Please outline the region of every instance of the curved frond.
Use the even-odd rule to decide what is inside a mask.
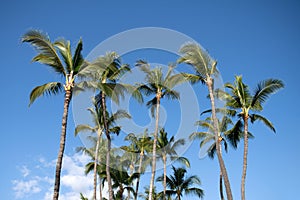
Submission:
[[[84,61],[83,57],[81,53],[83,48],[83,43],[81,38],[78,43],[74,54],[72,60],[72,64],[73,62],[72,68],[75,74],[79,74],[78,73],[81,67],[84,62]]]
[[[73,63],[72,60],[71,50],[70,41],[68,41],[64,39],[60,39],[56,41],[55,41],[53,45],[58,48],[59,51],[64,60],[68,74],[71,72]]]
[[[186,43],[180,48],[179,53],[183,55],[179,58],[177,62],[180,63],[185,63],[193,66],[195,69],[201,76],[202,77],[206,78],[206,75],[213,75],[210,73],[215,71],[212,68],[212,64],[215,63],[210,57],[208,53],[197,44],[195,43]]]
[[[74,132],[75,136],[77,136],[79,132],[86,132],[90,131],[91,132],[95,132],[95,129],[92,127],[88,125],[82,124],[81,125],[77,125]]]
[[[270,95],[275,93],[279,90],[284,87],[284,83],[280,80],[276,79],[268,79],[263,81],[262,81],[258,84],[256,89],[255,89],[253,98],[251,104],[252,108],[253,106],[254,108],[257,103],[261,104],[265,102],[269,97]]]
[[[30,101],[29,106],[39,97],[46,94],[47,95],[55,94],[53,95],[55,95],[61,92],[62,92],[63,88],[61,83],[57,82],[51,82],[40,86],[35,87],[31,92],[30,95]]]
[[[260,115],[256,114],[251,114],[250,116],[249,114],[252,123],[258,120],[261,121],[269,128],[274,132],[276,132],[276,131],[272,123],[266,118]]]
[[[37,51],[38,55],[33,58],[32,61],[35,62],[39,62],[43,64],[45,64],[52,67],[55,71],[66,76],[66,73],[63,65],[58,55],[54,46],[51,42],[48,36],[37,30],[31,30],[22,36],[21,40],[23,43],[26,42],[30,43]]]

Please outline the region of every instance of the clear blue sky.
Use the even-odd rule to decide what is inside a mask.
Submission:
[[[19,195],[23,195],[21,199],[43,199],[48,190],[46,177],[53,178],[54,172],[51,162],[57,155],[63,99],[63,95],[39,99],[28,109],[29,95],[32,88],[43,83],[59,79],[50,69],[39,64],[31,64],[30,59],[36,54],[33,50],[20,42],[20,37],[31,28],[43,30],[49,34],[52,39],[62,36],[74,43],[82,36],[85,56],[102,41],[113,35],[129,29],[148,26],[169,28],[183,33],[193,38],[208,50],[213,57],[217,59],[224,82],[233,81],[235,75],[242,74],[245,82],[253,88],[258,81],[271,77],[282,79],[285,83],[286,87],[268,101],[262,114],[271,120],[275,125],[277,133],[273,134],[261,124],[251,125],[251,132],[255,134],[255,139],[249,143],[249,164],[246,189],[248,199],[264,200],[269,199],[275,200],[294,199],[298,197],[300,159],[299,148],[300,135],[297,126],[300,122],[298,101],[300,97],[299,81],[300,25],[300,4],[297,0],[277,1],[219,1],[215,0],[211,1],[120,1],[116,2],[102,1],[1,1],[0,8],[2,75],[1,79],[2,91],[1,106],[2,104],[0,154],[2,160],[0,193],[2,199],[16,199],[17,186],[31,185],[28,190],[23,189]],[[202,181],[202,187],[205,191],[205,200],[218,199],[218,169],[216,160],[198,159],[198,143],[194,143],[184,155],[191,159],[192,167],[188,172],[199,176]],[[225,157],[235,199],[240,199],[240,184],[242,149],[241,144],[236,152],[232,150]],[[73,137],[74,123],[70,112],[66,152],[68,156],[77,162],[74,149],[82,144],[79,138]],[[65,185],[61,192],[67,193],[69,189]],[[73,168],[65,173],[76,174]],[[134,64],[132,59],[128,59],[129,64]],[[207,108],[205,104],[201,109]]]

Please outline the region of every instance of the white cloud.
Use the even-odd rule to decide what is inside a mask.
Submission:
[[[23,177],[27,177],[30,173],[30,170],[26,167],[28,166],[23,165],[20,170],[21,174],[22,172]]]
[[[43,157],[40,157],[37,162],[35,166],[31,167],[23,165],[19,170],[23,176],[18,180],[13,180],[13,190],[17,199],[22,199],[25,197],[37,198],[35,197],[38,195],[45,200],[51,200],[53,193],[53,185],[54,181],[53,172],[55,171],[55,167],[56,159],[50,161]],[[84,174],[85,166],[90,160],[89,156],[79,153],[75,154],[70,156],[65,155],[63,159],[63,164],[61,178],[60,196],[60,200],[78,200],[81,192],[87,198],[92,198],[93,192],[93,173],[86,175]],[[103,196],[107,198],[107,188],[106,185],[103,191]]]
[[[41,190],[42,189],[38,186],[39,184],[38,180],[33,179],[33,180],[26,181],[20,180],[13,180],[12,182],[14,186],[13,189],[15,191],[15,195],[16,199],[20,199],[28,195],[35,194],[35,193],[39,193]]]

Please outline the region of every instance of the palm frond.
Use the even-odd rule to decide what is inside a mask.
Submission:
[[[200,83],[205,84],[205,80],[203,76],[199,74],[194,74],[184,73],[180,73],[180,75],[181,75],[188,81],[192,84],[197,84],[195,83],[202,82]]]
[[[249,114],[252,123],[258,120],[259,121],[261,121],[269,128],[275,133],[276,133],[276,131],[272,123],[266,118],[260,115],[256,114],[251,114],[250,116]]]
[[[63,91],[62,87],[63,88],[61,83],[57,82],[51,82],[40,86],[35,87],[31,92],[30,95],[30,101],[29,106],[39,97],[46,94],[47,95],[55,94],[53,95],[55,95]]]
[[[84,62],[84,61],[83,57],[81,53],[83,48],[83,43],[81,37],[78,43],[74,54],[72,60],[73,65],[72,67],[74,71],[74,72],[76,75],[79,71],[81,67]]]
[[[210,68],[212,67],[211,65],[213,61],[210,57],[208,53],[197,44],[195,43],[186,43],[180,48],[179,53],[182,54],[180,58],[179,58],[177,62],[180,63],[185,63],[193,66],[198,73],[202,75],[200,76],[206,78],[207,73],[209,76],[211,72],[211,71],[215,71]]]
[[[73,66],[71,51],[70,41],[68,41],[64,39],[60,39],[56,41],[55,41],[53,45],[58,48],[60,53],[63,58],[66,65],[66,68],[69,75],[72,69],[72,64]]]
[[[89,132],[87,131],[91,132],[95,132],[95,129],[94,128],[90,126],[85,124],[80,124],[82,125],[77,125],[74,132],[75,136],[77,136],[79,132]]]
[[[268,79],[263,81],[262,81],[258,84],[256,89],[255,89],[253,98],[251,104],[252,108],[253,106],[254,108],[257,103],[261,104],[265,102],[269,97],[270,95],[275,93],[279,90],[284,87],[284,83],[280,80],[276,79]]]
[[[22,36],[21,40],[24,44],[24,42],[30,43],[37,51],[38,55],[33,58],[32,61],[35,62],[39,62],[43,64],[45,64],[52,67],[55,71],[66,76],[66,73],[63,65],[58,55],[54,46],[51,42],[48,36],[40,31],[36,30],[31,30]]]

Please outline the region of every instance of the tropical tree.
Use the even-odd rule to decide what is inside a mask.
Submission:
[[[226,100],[226,104],[230,109],[234,109],[239,111],[238,118],[239,116],[239,121],[243,121],[244,127],[244,143],[243,166],[241,182],[241,194],[242,200],[245,200],[245,184],[247,167],[248,145],[248,122],[249,118],[252,123],[256,121],[260,121],[262,122],[273,131],[275,132],[275,129],[272,123],[266,118],[261,115],[257,114],[263,110],[262,104],[273,94],[279,90],[284,87],[284,83],[280,80],[276,79],[267,79],[260,82],[258,84],[252,95],[251,94],[248,86],[242,82],[242,76],[235,76],[235,80],[234,84],[228,83],[224,86],[230,90],[230,94],[224,93],[223,92],[223,96]]]
[[[81,124],[76,126],[75,131],[75,135],[76,137],[79,132],[89,131],[97,134],[96,147],[95,145],[94,156],[94,162],[93,166],[94,176],[94,182],[93,199],[97,200],[96,199],[97,177],[97,166],[99,161],[100,163],[98,152],[99,154],[99,146],[101,142],[102,138],[103,129],[103,122],[102,113],[96,102],[94,98],[93,97],[92,101],[94,108],[88,108],[88,110],[91,114],[92,115],[92,119],[95,125],[93,127],[87,124]],[[100,199],[102,199],[102,191],[100,188]]]
[[[100,92],[96,97],[96,101],[102,109],[102,113],[104,121],[103,122],[104,131],[108,142],[106,158],[106,167],[107,179],[108,185],[109,199],[113,199],[113,194],[111,178],[110,173],[110,159],[111,141],[111,137],[108,123],[107,118],[106,98],[108,97],[117,103],[119,102],[119,97],[125,95],[123,94],[127,91],[123,84],[116,83],[122,75],[130,70],[128,65],[122,65],[120,57],[114,52],[110,52],[105,55],[98,57],[94,62],[88,64],[94,70],[89,74],[90,80],[82,82],[80,85]],[[135,93],[133,93],[133,96],[136,97]]]
[[[159,192],[156,191],[156,187],[154,185],[152,193],[152,200],[163,200],[164,196],[163,197],[163,193]],[[150,200],[149,195],[149,187],[147,186],[145,187],[144,188],[145,192],[143,194],[139,194],[139,197],[143,198],[145,200]],[[169,198],[167,199],[169,200]]]
[[[116,192],[113,199],[120,200],[124,199],[124,193],[127,189],[128,195],[127,199],[130,199],[130,193],[136,194],[135,193],[134,189],[132,186],[133,181],[138,178],[138,173],[135,173],[129,174],[127,170],[126,166],[128,166],[128,160],[122,158],[122,155],[114,155],[116,156],[111,156],[111,168],[110,170],[113,183],[112,187]],[[105,181],[106,177],[106,173],[103,173],[104,179]]]
[[[186,157],[182,157],[178,155],[176,151],[179,146],[185,144],[185,140],[183,139],[175,140],[174,136],[173,136],[169,139],[168,140],[168,135],[164,128],[163,127],[160,131],[158,138],[157,144],[158,152],[158,156],[162,159],[163,163],[164,172],[163,173],[164,181],[163,179],[163,183],[164,191],[163,189],[164,199],[166,196],[166,190],[167,184],[166,186],[167,176],[167,158],[169,158],[172,160],[176,160],[184,164],[185,166],[190,167],[190,163],[188,159]]]
[[[233,200],[230,183],[224,161],[221,153],[219,137],[219,131],[218,122],[216,114],[215,99],[213,89],[214,77],[218,75],[217,64],[215,60],[210,57],[210,55],[197,44],[193,43],[186,43],[181,47],[179,51],[181,56],[178,60],[179,63],[185,63],[192,66],[195,70],[195,74],[191,74],[183,73],[182,75],[184,76],[193,83],[197,83],[200,82],[205,83],[208,89],[211,106],[212,113],[213,127],[214,136],[216,144],[216,151],[221,171],[224,178],[224,182],[226,190],[227,198],[229,200]]]
[[[185,168],[176,168],[172,165],[173,175],[167,176],[167,187],[169,188],[166,192],[167,196],[176,196],[175,200],[180,200],[183,195],[183,193],[186,195],[195,195],[201,198],[205,195],[204,194],[203,190],[197,187],[193,187],[193,185],[201,185],[200,179],[196,176],[194,175],[190,176],[186,176],[187,172]],[[157,181],[163,181],[163,176],[157,177]]]
[[[137,169],[138,176],[137,178],[135,191],[134,200],[137,200],[138,193],[141,174],[143,173],[146,168],[147,164],[149,160],[146,156],[146,152],[151,152],[152,148],[153,142],[152,138],[148,135],[148,130],[146,129],[142,135],[138,137],[133,133],[128,134],[125,138],[125,141],[129,141],[131,142],[129,146],[122,146],[121,148],[132,155],[136,156],[138,153],[138,171]]]
[[[234,124],[229,116],[223,116],[222,121],[218,120],[219,130],[220,130],[219,137],[220,143],[219,143],[221,151],[222,149],[221,145],[223,144],[224,146],[225,151],[227,152],[228,148],[228,142],[235,150],[240,140],[243,137],[243,133],[242,128],[243,124],[239,122],[235,124]],[[201,127],[207,131],[205,131],[192,133],[189,137],[192,140],[198,139],[201,140],[200,144],[200,148],[202,148],[206,145],[210,145],[207,149],[207,151],[209,158],[213,159],[216,153],[216,144],[213,131],[213,126],[211,117],[209,117],[204,120],[196,121],[196,125]],[[222,173],[220,170],[219,182],[219,186],[220,196],[221,200],[224,200],[223,187],[223,178]],[[228,129],[231,124],[232,128]]]
[[[170,66],[165,76],[164,75],[161,67],[157,67],[153,69],[151,69],[149,64],[143,60],[139,60],[136,64],[146,75],[145,80],[146,84],[141,84],[138,86],[138,90],[146,95],[146,96],[155,95],[151,100],[147,102],[147,106],[151,107],[152,116],[154,117],[155,112],[155,127],[153,143],[152,158],[152,171],[149,190],[149,198],[152,199],[152,193],[154,184],[156,167],[156,156],[157,138],[159,127],[159,115],[161,100],[162,98],[166,97],[170,99],[179,99],[179,93],[173,89],[175,86],[181,83],[185,80],[182,75],[178,74],[173,74],[173,67]]]
[[[52,43],[47,35],[37,30],[31,30],[22,36],[22,42],[30,43],[37,51],[38,55],[33,58],[32,61],[47,65],[53,70],[66,79],[64,82],[51,82],[35,87],[30,94],[30,105],[39,97],[46,94],[51,95],[55,95],[64,92],[64,107],[63,111],[61,133],[60,140],[60,144],[57,161],[56,168],[54,186],[54,190],[53,199],[57,200],[59,196],[60,183],[60,179],[63,156],[65,147],[66,133],[68,114],[69,105],[72,98],[73,90],[75,86],[75,81],[76,77],[85,76],[87,69],[87,65],[84,64],[84,60],[81,53],[83,44],[81,39],[80,39],[72,56],[70,41],[63,39],[59,39]]]

